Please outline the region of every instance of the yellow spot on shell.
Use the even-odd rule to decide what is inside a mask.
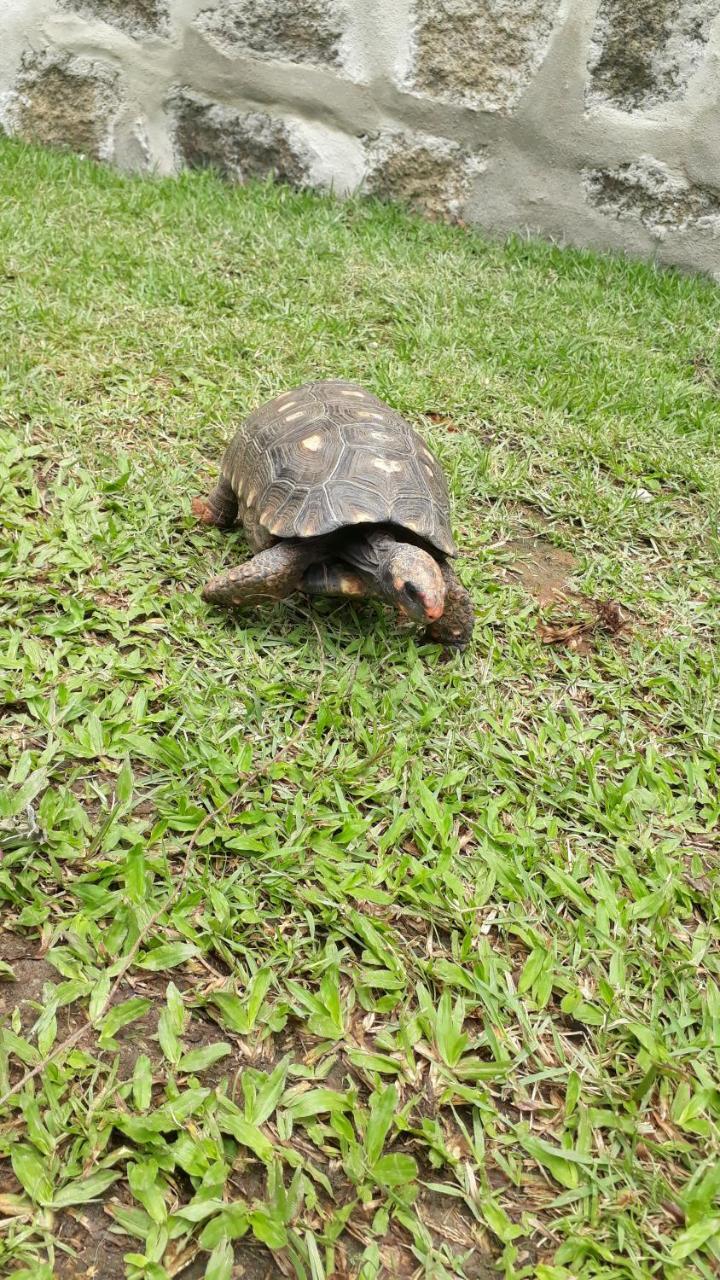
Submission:
[[[393,473],[403,471],[402,463],[395,461],[377,457],[373,459],[373,466],[387,473]]]
[[[318,451],[322,445],[322,437],[318,434],[314,434],[302,440],[302,447],[313,452]]]
[[[366,417],[379,421],[384,421],[385,419],[384,415],[381,413],[366,411]]]
[[[286,415],[286,421],[290,422],[296,420],[305,416],[305,410],[300,409],[295,412]]]
[[[348,390],[344,390],[340,393],[345,396],[356,397],[361,398],[365,398],[365,392],[361,391]]]
[[[429,476],[433,477],[433,470],[426,462],[424,465],[425,469]]]
[[[357,580],[342,576],[341,579],[341,586],[344,594],[349,595],[359,595],[363,593],[363,589]]]
[[[256,494],[254,490],[250,490],[247,496],[246,501],[247,508],[251,508],[255,500]]]

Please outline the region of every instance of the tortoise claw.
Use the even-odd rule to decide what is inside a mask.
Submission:
[[[203,523],[208,524],[214,524],[215,522],[212,512],[207,500],[198,496],[191,500],[191,508],[193,515]]]
[[[462,652],[467,648],[469,641],[469,637],[461,635],[457,637],[446,634],[439,636],[434,634],[432,626],[424,631],[422,638],[424,643],[430,643],[440,645],[444,648],[456,652]]]

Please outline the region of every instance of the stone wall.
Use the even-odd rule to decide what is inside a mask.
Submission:
[[[618,249],[709,272],[720,279],[720,0],[3,0],[0,28],[0,121],[7,132],[50,145],[65,145],[133,171],[168,174],[185,167],[213,166],[233,181],[272,174],[287,182],[348,192],[359,189],[407,202],[430,216],[458,218],[495,232],[530,231],[579,245]]]

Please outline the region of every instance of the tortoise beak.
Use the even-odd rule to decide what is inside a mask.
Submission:
[[[425,615],[428,621],[436,621],[441,617],[444,611],[444,603],[442,604],[425,607]]]

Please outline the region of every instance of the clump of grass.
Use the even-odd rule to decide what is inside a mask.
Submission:
[[[507,1277],[711,1277],[720,1263],[717,667],[720,301],[715,285],[628,262],[516,240],[504,246],[370,202],[336,201],[265,185],[232,190],[207,174],[149,183],[5,141],[0,216],[2,363],[2,641],[1,984],[0,1270],[41,1280],[97,1270],[105,1279],[243,1275],[483,1277],[497,1262]],[[433,443],[450,475],[463,568],[480,620],[472,650],[448,663],[377,609],[285,604],[240,617],[207,610],[197,592],[204,578],[246,553],[241,541],[194,525],[188,499],[207,484],[237,419],[264,398],[311,377],[358,378],[411,418]],[[631,617],[618,637],[599,630],[588,653],[542,643],[537,603],[507,571],[514,545],[530,537],[573,556],[573,590]]]

